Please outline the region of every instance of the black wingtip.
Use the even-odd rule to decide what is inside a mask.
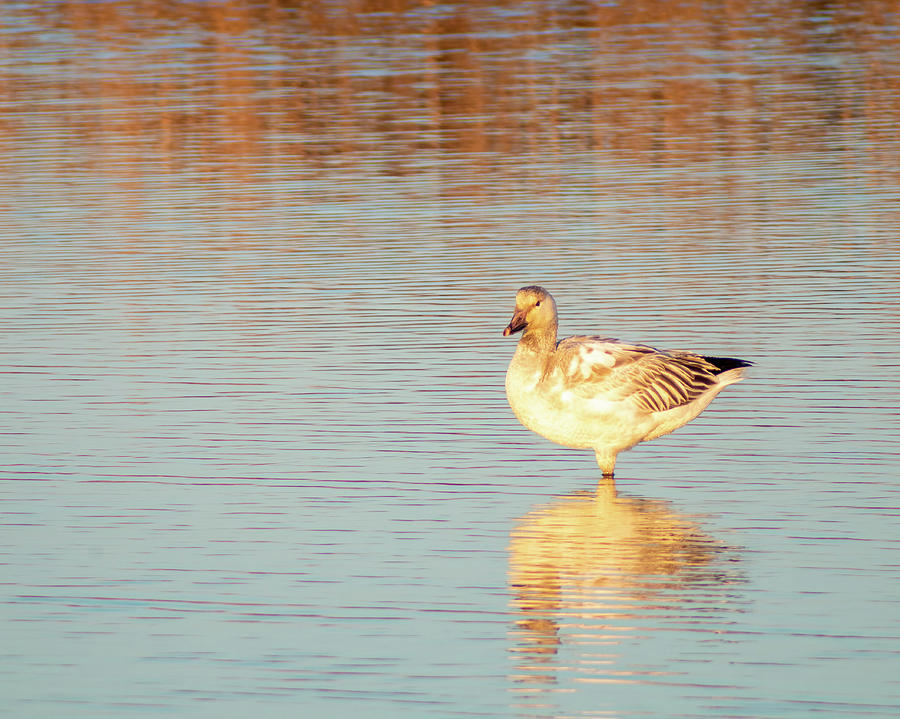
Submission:
[[[716,367],[719,373],[725,372],[732,369],[752,366],[755,363],[737,358],[717,357],[703,356],[705,360]]]

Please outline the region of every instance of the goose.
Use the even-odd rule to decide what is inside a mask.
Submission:
[[[570,448],[593,449],[603,477],[613,478],[617,454],[641,443],[667,434],[696,418],[723,388],[740,380],[751,362],[733,358],[703,356],[689,351],[668,351],[597,336],[573,336],[557,342],[558,318],[555,300],[545,288],[533,284],[517,290],[514,314],[503,332],[504,337],[523,331],[505,377],[507,399],[517,419],[527,428],[556,443]]]

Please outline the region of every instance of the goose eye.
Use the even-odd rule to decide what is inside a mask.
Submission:
[[[539,300],[535,302],[535,307],[540,307],[541,303],[541,301]]]

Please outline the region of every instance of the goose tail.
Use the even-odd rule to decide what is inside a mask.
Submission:
[[[723,386],[734,383],[743,379],[746,368],[753,366],[753,362],[735,358],[721,357],[714,357],[704,356],[703,359],[710,363],[717,369],[716,376],[721,386]]]

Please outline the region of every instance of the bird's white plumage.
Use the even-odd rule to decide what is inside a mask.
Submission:
[[[617,453],[670,432],[695,418],[724,387],[741,379],[746,362],[740,360],[707,358],[691,352],[658,350],[645,345],[623,343],[613,339],[594,336],[575,336],[557,342],[557,317],[555,301],[543,287],[524,287],[517,293],[515,314],[503,334],[524,330],[507,372],[506,392],[513,411],[522,424],[550,440],[569,447],[594,449],[604,474],[612,474]]]

